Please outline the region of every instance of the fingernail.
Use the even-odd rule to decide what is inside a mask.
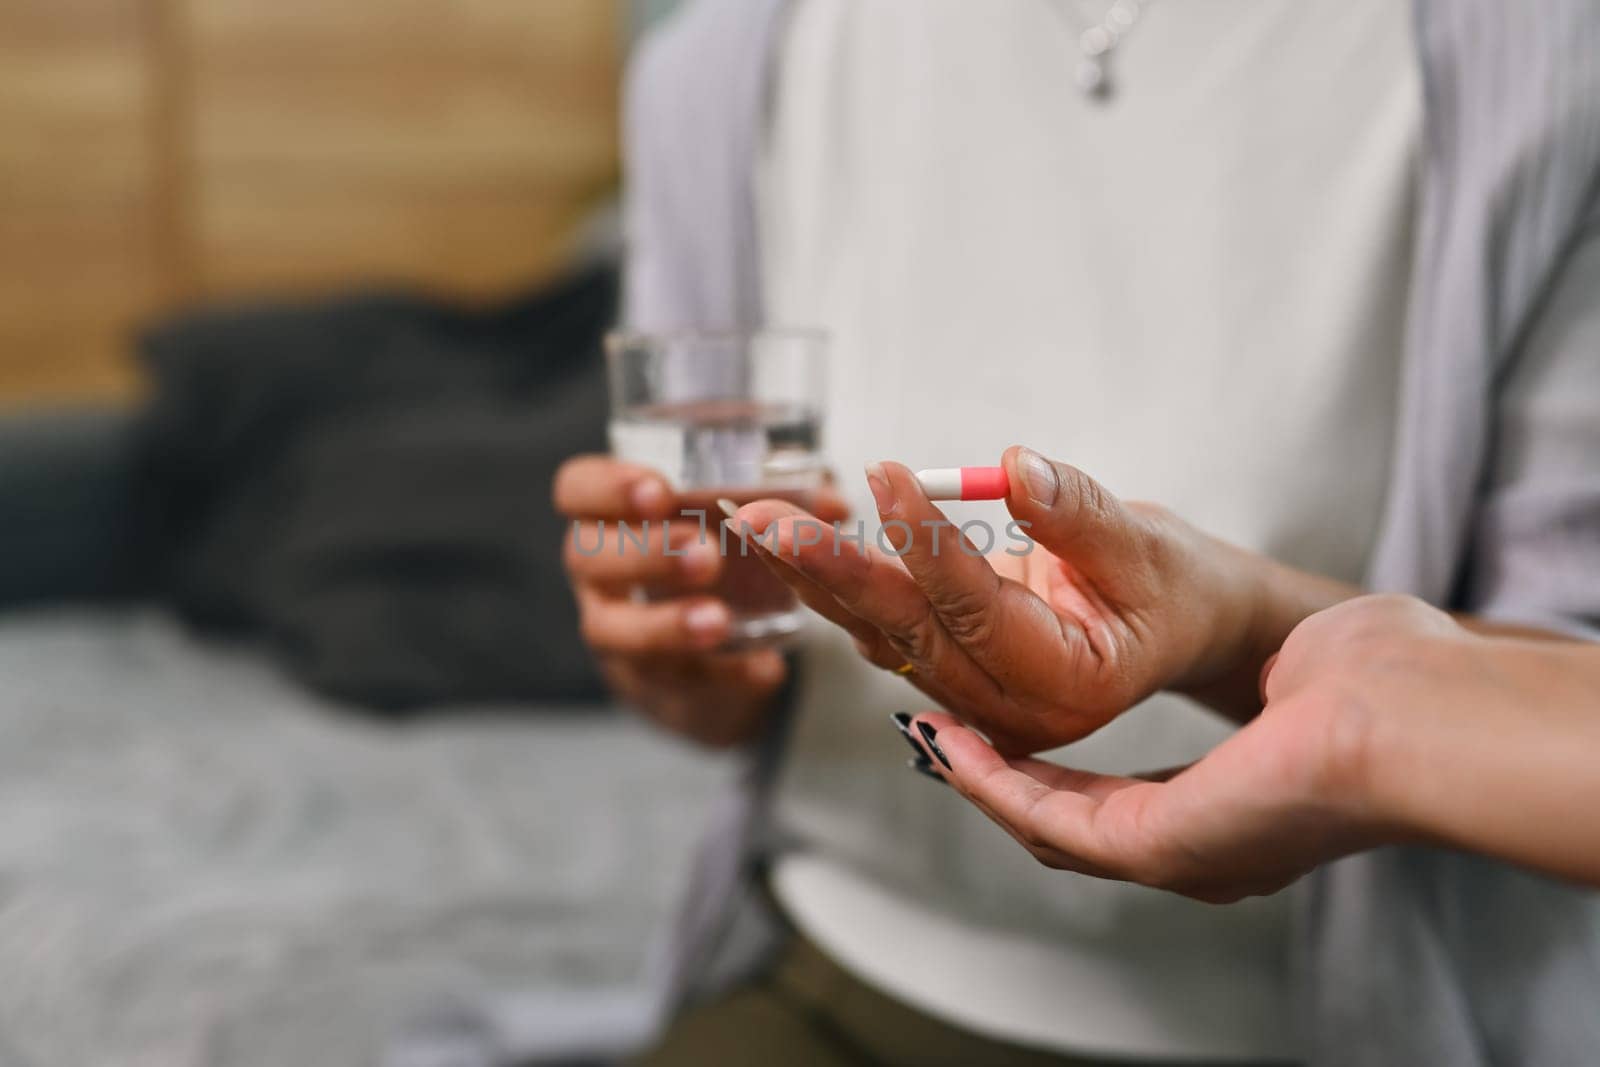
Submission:
[[[915,759],[906,760],[908,767],[927,777],[944,785],[950,785],[939,772],[935,771],[932,764],[925,755]]]
[[[916,726],[932,755],[947,769],[953,770],[951,763],[936,742],[936,730],[926,722],[918,721]]]
[[[888,480],[881,463],[873,463],[866,466],[865,471],[868,485],[880,514],[889,514],[895,510],[897,503],[895,494]]]
[[[710,601],[697,604],[687,610],[684,618],[686,627],[695,636],[702,639],[714,636],[721,636],[730,622],[730,615],[727,606],[720,602]]]
[[[904,712],[896,712],[889,717],[907,743],[921,760],[927,760],[922,748],[917,743],[910,732],[911,716]]]
[[[634,485],[630,493],[630,499],[635,510],[643,514],[654,514],[664,510],[670,496],[666,488],[657,478],[645,478]]]
[[[686,546],[678,558],[678,567],[685,578],[693,582],[701,582],[710,578],[718,569],[718,550],[711,541],[696,541]]]
[[[1044,458],[1031,450],[1023,449],[1018,454],[1017,463],[1029,497],[1035,503],[1043,507],[1053,506],[1059,492],[1059,480],[1054,467]]]

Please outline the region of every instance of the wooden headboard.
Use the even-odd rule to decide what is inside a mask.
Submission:
[[[0,5],[0,402],[132,394],[138,383],[127,349],[130,330],[160,312],[200,300],[259,292],[318,291],[368,281],[400,281],[466,297],[490,297],[535,282],[563,261],[586,214],[612,194],[618,171],[615,122],[623,22],[616,0],[5,0]]]

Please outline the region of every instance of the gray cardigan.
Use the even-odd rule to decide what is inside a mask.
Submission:
[[[1600,4],[1589,0],[1415,0],[1415,32],[1426,96],[1419,230],[1392,480],[1369,581],[1373,588],[1409,592],[1443,606],[1593,637],[1600,633]],[[1316,1064],[1565,1065],[1600,1063],[1600,910],[1596,896],[1476,858],[1418,849],[1387,849],[1343,860],[1318,873],[1301,915],[1308,1057]],[[627,318],[638,328],[750,326],[762,321],[752,185],[776,35],[787,0],[698,0],[648,41],[631,70],[627,102],[629,284]],[[727,855],[755,819],[758,785],[743,795],[694,905],[694,923],[701,932],[738,865]]]

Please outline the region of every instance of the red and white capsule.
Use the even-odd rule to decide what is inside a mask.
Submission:
[[[1008,480],[1004,467],[963,467],[919,470],[915,476],[930,500],[957,500],[968,501],[1004,499],[1008,493]]]

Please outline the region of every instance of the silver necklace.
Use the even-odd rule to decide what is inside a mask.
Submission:
[[[1080,57],[1074,75],[1076,85],[1087,98],[1102,101],[1109,99],[1112,92],[1110,61],[1112,53],[1137,25],[1142,15],[1154,0],[1115,0],[1098,21],[1085,21],[1073,18],[1052,0],[1052,6],[1058,10],[1076,34]]]

